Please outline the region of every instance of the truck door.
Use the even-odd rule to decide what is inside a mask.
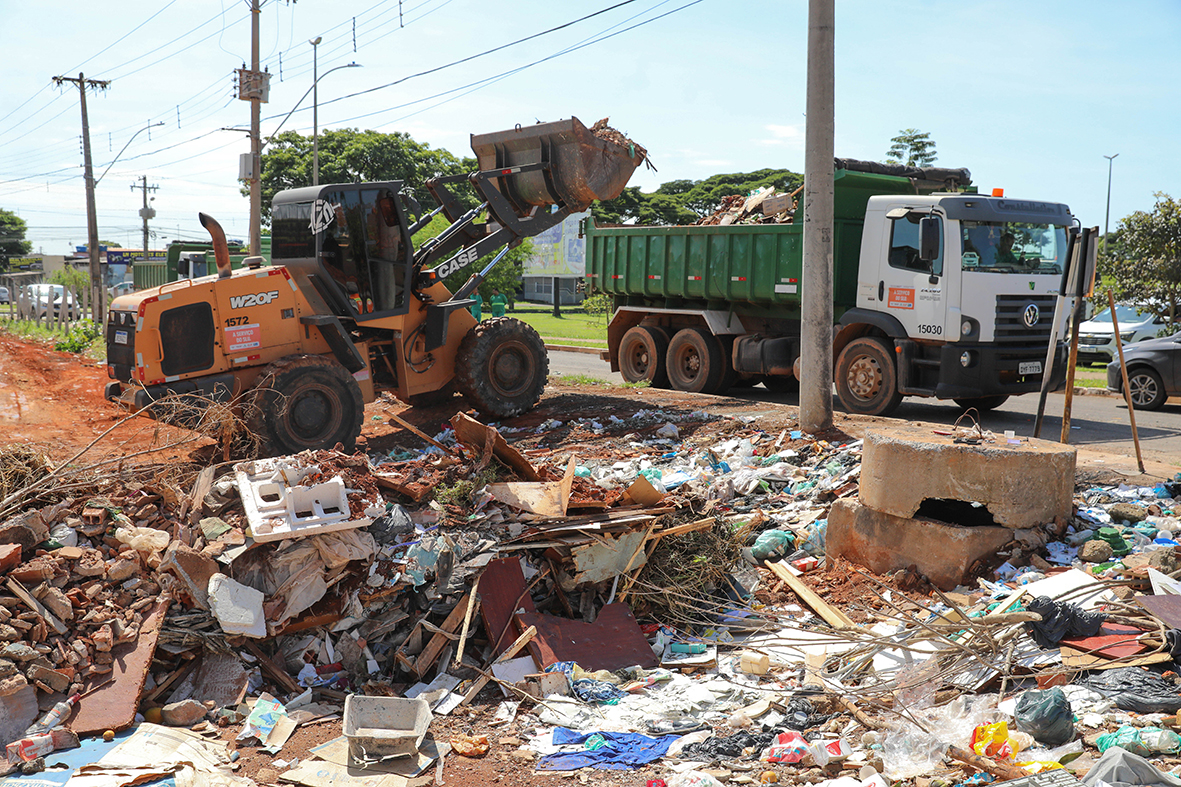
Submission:
[[[890,239],[887,255],[887,265],[881,267],[882,279],[879,283],[880,297],[888,312],[900,321],[911,338],[944,341],[947,301],[943,267],[944,259],[944,225],[941,217],[937,217],[939,229],[939,255],[933,260],[921,260],[919,256],[920,242],[919,221],[930,213],[909,211],[898,219],[890,215]]]

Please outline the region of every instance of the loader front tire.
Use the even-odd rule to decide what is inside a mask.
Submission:
[[[268,455],[290,454],[309,449],[330,449],[340,443],[348,453],[353,451],[362,426],[364,403],[359,384],[336,359],[321,355],[296,355],[286,357],[269,365],[258,379],[247,406],[248,424],[261,441],[264,453]]]
[[[480,322],[469,331],[460,344],[455,361],[455,386],[469,402],[485,416],[500,418],[514,417],[531,409],[540,400],[548,375],[548,357],[543,341],[535,329],[516,318],[498,317]]]

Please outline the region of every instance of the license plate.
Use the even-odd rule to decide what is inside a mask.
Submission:
[[[1042,362],[1038,361],[1036,362],[1023,362],[1019,364],[1019,374],[1038,374],[1042,372]]]

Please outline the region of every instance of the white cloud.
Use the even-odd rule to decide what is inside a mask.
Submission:
[[[760,140],[760,144],[776,146],[786,146],[803,149],[805,137],[804,125],[790,126],[768,124],[764,128],[771,133],[771,137]]]

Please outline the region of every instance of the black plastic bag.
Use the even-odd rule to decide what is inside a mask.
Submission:
[[[1055,687],[1045,690],[1028,690],[1017,699],[1015,716],[1017,729],[1030,734],[1039,742],[1051,746],[1060,746],[1070,741],[1074,737],[1073,713],[1070,703],[1061,688]]]
[[[1176,684],[1156,672],[1133,667],[1128,667],[1101,671],[1074,682],[1078,685],[1083,685],[1114,701],[1118,708],[1139,713],[1175,713],[1181,709],[1181,695]]]
[[[1104,614],[1096,612],[1087,612],[1077,605],[1064,602],[1056,602],[1042,595],[1026,603],[1026,610],[1042,615],[1042,621],[1028,623],[1029,632],[1041,648],[1055,648],[1062,639],[1070,637],[1089,637],[1097,634],[1106,618]]]

